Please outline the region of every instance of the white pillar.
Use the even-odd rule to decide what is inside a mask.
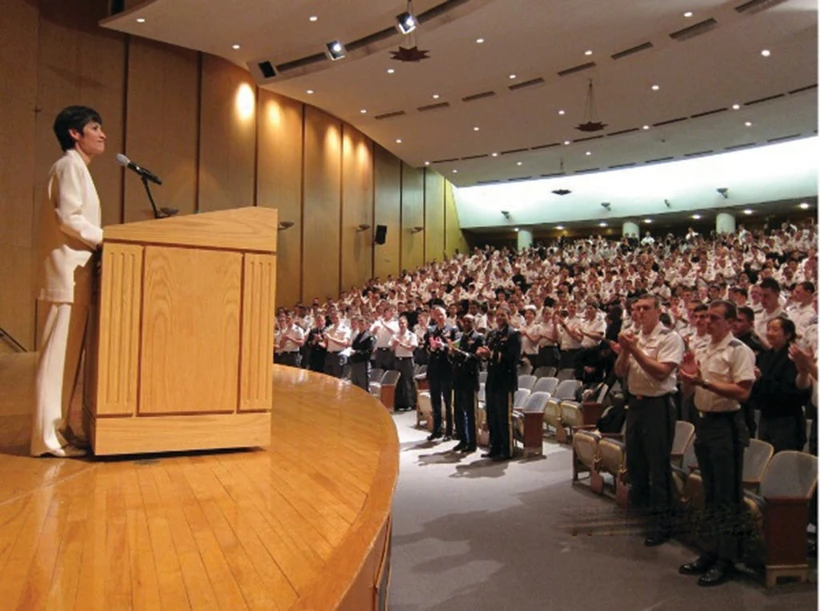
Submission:
[[[625,221],[622,226],[622,235],[626,237],[634,237],[639,238],[640,236],[639,228],[637,224],[631,221]]]
[[[517,246],[519,251],[525,248],[530,248],[533,242],[532,231],[528,229],[520,228],[517,233]]]
[[[734,233],[736,229],[736,224],[735,217],[731,214],[723,212],[717,214],[716,219],[716,230],[718,234],[730,233]]]

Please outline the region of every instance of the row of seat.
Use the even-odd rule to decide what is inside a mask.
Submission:
[[[792,577],[804,582],[808,577],[808,566],[806,562],[806,530],[808,523],[808,507],[817,484],[817,458],[804,452],[781,452],[773,456],[774,450],[770,444],[753,438],[745,451],[742,477],[745,490],[745,503],[749,518],[745,563],[763,568],[767,587],[774,586],[779,577]],[[573,439],[573,482],[577,482],[581,473],[589,473],[590,488],[595,492],[612,497],[621,505],[628,505],[628,477],[623,433],[606,435],[586,427],[576,427]],[[681,519],[688,523],[694,523],[694,517],[705,508],[705,495],[694,449],[695,430],[691,422],[677,421],[670,459],[673,466],[673,490]],[[683,537],[693,544],[702,546],[707,543],[695,530],[683,533]]]

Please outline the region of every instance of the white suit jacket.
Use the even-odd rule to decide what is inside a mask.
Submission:
[[[102,244],[101,213],[99,198],[89,170],[79,153],[72,149],[66,152],[52,167],[49,174],[48,195],[39,228],[39,246],[43,264],[39,299],[54,302],[89,302],[93,271],[91,260],[93,252]]]

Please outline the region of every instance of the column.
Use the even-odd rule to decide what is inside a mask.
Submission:
[[[640,238],[640,233],[638,225],[634,222],[630,221],[625,221],[622,226],[622,235],[626,237],[633,237]]]
[[[519,251],[525,248],[531,248],[533,241],[532,234],[532,230],[520,228],[517,232],[517,247]]]
[[[719,212],[716,217],[716,230],[718,234],[730,233],[734,233],[736,229],[735,217],[731,214],[724,212]]]

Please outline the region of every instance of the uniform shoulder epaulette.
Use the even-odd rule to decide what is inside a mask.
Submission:
[[[745,345],[742,341],[737,339],[738,338],[733,338],[727,345],[733,348],[737,348]]]
[[[674,332],[673,331],[673,330],[665,328],[662,328],[659,334],[662,335],[668,335]]]

